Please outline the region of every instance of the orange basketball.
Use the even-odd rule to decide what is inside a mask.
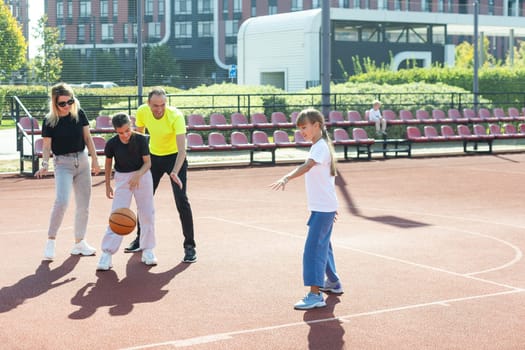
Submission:
[[[122,235],[126,235],[130,233],[135,229],[137,220],[135,213],[131,209],[127,208],[119,208],[114,210],[111,214],[109,218],[109,225],[112,231],[117,234]]]

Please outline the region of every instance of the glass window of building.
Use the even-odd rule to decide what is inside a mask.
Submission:
[[[129,38],[129,27],[127,23],[124,23],[123,26],[123,38],[124,42],[128,42]]]
[[[237,57],[236,52],[237,54],[237,44],[226,44],[225,47],[225,56],[228,58],[235,58]]]
[[[145,3],[145,7],[144,12],[146,16],[152,16],[153,14],[154,8],[154,4],[153,0],[146,0]]]
[[[312,8],[320,8],[321,6],[321,1],[319,0],[313,0],[312,3]]]
[[[101,25],[101,39],[104,40],[113,40],[114,36],[113,28],[113,24],[111,23],[105,23]]]
[[[78,41],[82,41],[82,43],[85,39],[86,32],[85,31],[85,25],[83,24],[79,24],[77,27],[77,37]]]
[[[222,3],[222,10],[224,14],[227,14],[228,13],[229,5],[229,0],[223,0]]]
[[[175,37],[178,38],[191,38],[192,36],[192,22],[176,22],[175,25]]]
[[[209,21],[201,21],[199,22],[198,23],[198,37],[212,37],[213,35],[213,22]]]
[[[137,35],[138,27],[136,23],[135,23],[133,24],[132,25],[132,36],[133,42],[136,42],[137,40]]]
[[[233,3],[233,10],[235,13],[239,13],[242,12],[242,0],[234,0]]]
[[[58,25],[59,37],[58,39],[61,41],[65,41],[66,39],[66,26],[64,25]]]
[[[213,5],[211,0],[199,0],[198,3],[198,13],[206,14],[211,13],[212,13],[213,9]]]
[[[238,31],[238,20],[227,20],[229,21],[225,21],[225,36],[228,37],[234,37],[237,35]]]
[[[89,1],[84,0],[84,1],[81,0],[80,3],[80,17],[90,17],[91,15],[91,1],[87,0]]]
[[[56,6],[57,18],[63,18],[64,16],[64,5],[62,1],[57,1]]]
[[[100,3],[100,16],[103,17],[108,17],[109,13],[108,2],[107,0],[101,0]]]
[[[159,0],[158,5],[158,15],[161,16],[165,15],[165,1],[163,0]]]
[[[301,0],[292,0],[291,9],[291,11],[299,11],[303,10],[303,1]]]
[[[73,5],[72,1],[68,1],[67,4],[67,18],[71,19],[73,16]]]
[[[152,22],[148,23],[148,37],[151,39],[160,39],[161,37],[161,24],[158,22]]]
[[[354,26],[346,26],[342,27],[336,27],[334,30],[334,39],[337,41],[346,41],[355,42],[359,41],[359,29]]]
[[[175,14],[191,14],[192,9],[191,4],[191,0],[176,0],[175,3]]]
[[[118,0],[113,0],[112,9],[113,17],[119,16],[118,15]]]
[[[256,0],[251,0],[251,14],[250,12],[251,17],[256,17]]]

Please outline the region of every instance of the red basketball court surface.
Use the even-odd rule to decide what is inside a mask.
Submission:
[[[11,176],[0,178],[2,265],[0,269],[0,348],[5,349],[403,349],[525,349],[525,224],[524,201],[525,153],[508,154],[383,160],[367,162],[343,162],[339,164],[338,192],[340,208],[332,239],[337,267],[345,289],[343,296],[327,295],[327,307],[304,312],[292,308],[307,290],[302,284],[302,254],[308,216],[303,178],[291,181],[285,191],[274,192],[267,186],[296,165],[190,170],[188,193],[194,210],[198,263],[184,265],[180,223],[167,177],[163,179],[155,197],[158,266],[148,267],[141,263],[139,254],[122,253],[133,236],[125,237],[120,251],[113,256],[113,270],[95,272],[111,203],[105,196],[103,176],[94,176],[88,242],[99,249],[95,257],[78,257],[68,255],[73,243],[73,197],[57,239],[57,258],[52,262],[42,261],[50,210],[54,199],[54,178],[40,180]]]

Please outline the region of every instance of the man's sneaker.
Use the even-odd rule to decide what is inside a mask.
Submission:
[[[300,310],[306,310],[316,308],[325,307],[326,303],[321,293],[317,294],[310,292],[304,297],[304,298],[295,304],[294,303],[294,308]]]
[[[339,280],[336,282],[332,282],[328,279],[326,279],[323,287],[320,288],[321,291],[336,294],[343,294],[344,292],[342,285]]]
[[[124,249],[124,252],[129,253],[137,252],[140,251],[140,239],[138,235],[129,245],[129,246]]]
[[[144,249],[142,253],[142,262],[146,264],[147,265],[154,266],[152,265],[157,265],[157,260],[154,254],[152,249]]]
[[[44,253],[44,259],[47,260],[54,260],[55,256],[55,253],[56,241],[51,239],[48,239],[46,245]]]
[[[103,252],[100,258],[99,262],[97,266],[97,270],[100,271],[105,271],[110,269],[111,267],[112,269],[112,255],[110,254],[111,253]]]
[[[88,244],[84,239],[80,241],[81,242],[75,244],[72,249],[71,252],[72,255],[77,255],[90,256],[95,254],[96,253],[96,249]]]
[[[185,246],[185,255],[183,260],[182,261],[186,263],[193,263],[197,261],[197,258],[195,248],[191,246],[187,246],[186,248]]]

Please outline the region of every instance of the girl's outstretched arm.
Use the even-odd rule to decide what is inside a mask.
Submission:
[[[313,159],[309,159],[292,171],[275,182],[269,185],[272,189],[277,190],[281,189],[284,190],[286,185],[288,181],[294,178],[302,176],[304,174],[310,170],[316,163]]]

